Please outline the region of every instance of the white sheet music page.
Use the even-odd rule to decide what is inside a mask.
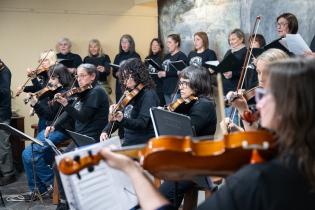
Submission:
[[[126,210],[130,209],[138,204],[138,202],[135,191],[132,185],[131,181],[127,175],[120,171],[110,167],[102,160],[99,165],[95,166],[93,172],[88,172],[88,169],[83,169],[80,173],[80,180],[76,174],[74,175],[66,176],[60,172],[62,182],[70,208],[74,210]],[[56,156],[56,161],[58,164],[60,160],[65,157],[73,157],[76,155],[83,157],[88,155],[88,151],[90,151],[94,154],[107,144],[102,142],[72,152],[66,153],[60,156]]]
[[[286,41],[289,51],[295,54],[296,55],[304,55],[305,51],[307,52],[311,52],[310,48],[309,47],[301,36],[300,34],[287,34],[286,37]]]

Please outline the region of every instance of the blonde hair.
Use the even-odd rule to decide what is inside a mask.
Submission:
[[[53,50],[46,50],[48,51],[43,51],[40,55],[39,62],[40,62],[44,59],[49,60],[50,66],[55,64],[57,63],[57,59],[56,52]]]
[[[281,60],[289,58],[288,54],[287,54],[283,51],[279,49],[271,48],[264,52],[260,55],[257,57],[256,64],[259,61],[263,61],[269,64],[275,61]]]
[[[93,55],[90,53],[89,47],[93,44],[94,44],[99,48],[98,53],[98,57],[99,57],[103,55],[103,51],[100,41],[97,39],[93,39],[89,41],[88,53],[90,57],[91,56]]]

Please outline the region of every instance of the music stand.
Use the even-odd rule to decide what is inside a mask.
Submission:
[[[0,129],[4,130],[13,135],[19,136],[20,137],[25,140],[30,140],[31,142],[32,160],[32,165],[34,184],[34,189],[33,193],[31,197],[31,201],[30,205],[31,205],[33,200],[36,196],[37,194],[42,204],[43,202],[41,195],[37,186],[36,175],[34,156],[34,152],[33,147],[34,143],[40,145],[40,146],[44,146],[44,144],[40,141],[32,137],[31,137],[24,133],[9,125],[4,123],[0,123]]]
[[[86,135],[81,134],[67,129],[66,130],[73,140],[73,141],[76,145],[78,147],[90,145],[96,143],[98,142],[95,142],[94,138],[90,137]]]

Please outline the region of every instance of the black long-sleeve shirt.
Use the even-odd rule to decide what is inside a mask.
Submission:
[[[47,72],[42,72],[42,73],[36,76],[36,78],[31,79],[32,85],[28,86],[25,86],[25,87],[23,91],[29,93],[34,93],[40,90],[46,86],[47,84],[49,79],[48,76]]]
[[[205,62],[209,61],[213,61],[217,60],[217,57],[214,51],[210,49],[207,49],[201,53],[196,52],[195,50],[190,52],[188,56],[188,61],[189,65],[193,65],[199,67],[201,66],[206,67]]]
[[[238,68],[229,70],[232,71],[232,77],[228,79],[227,80],[224,76],[223,79],[223,83],[224,95],[225,95],[230,91],[236,91],[237,85],[240,78],[241,73],[242,69],[242,66],[244,62],[247,50],[247,49],[248,48],[244,47],[239,50],[235,52],[233,52],[233,55],[239,60],[239,64]],[[231,50],[228,50],[224,57],[224,58],[227,57],[231,52],[232,54]]]
[[[83,63],[87,63],[95,65],[96,67],[98,66],[102,66],[105,68],[104,72],[99,72],[98,70],[98,80],[103,82],[107,81],[107,77],[109,76],[111,71],[111,67],[110,67],[109,63],[111,63],[111,61],[108,55],[106,54],[104,54],[100,56],[87,56],[83,59]]]
[[[64,112],[57,121],[55,125],[56,129],[62,128],[63,124],[67,122],[68,118],[72,118],[75,122],[74,128],[75,132],[92,137],[97,141],[99,141],[99,137],[101,133],[103,128],[104,128],[108,121],[108,117],[109,105],[108,98],[104,90],[97,84],[95,87],[80,94],[77,100],[75,100],[73,104],[69,104],[64,108]]]
[[[155,90],[151,89],[144,89],[124,108],[124,119],[120,122],[115,122],[115,126],[113,132],[120,126],[124,128],[124,140],[123,145],[126,146],[139,144],[146,143],[150,138],[154,137],[154,131],[152,123],[150,116],[149,109],[152,107],[157,107],[159,104],[159,100]],[[108,132],[110,129],[110,123],[104,128],[104,132]]]
[[[81,63],[82,65],[82,57],[81,59],[80,55],[72,53],[73,52],[70,52],[66,54],[58,53],[57,56],[58,59],[67,59],[73,61],[73,64],[76,69]]]
[[[0,122],[3,122],[11,119],[11,92],[10,88],[11,84],[11,73],[7,66],[4,65],[2,69],[0,71]]]

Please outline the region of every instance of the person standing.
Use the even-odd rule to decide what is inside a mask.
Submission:
[[[12,155],[11,146],[9,139],[9,133],[3,130],[0,130],[0,171],[1,175],[0,180],[0,186],[6,185],[16,181],[15,172],[15,168],[14,168]],[[0,99],[1,97],[0,104],[0,123],[9,124],[11,119],[11,93],[10,89],[11,83],[11,73],[8,67],[0,61]]]

